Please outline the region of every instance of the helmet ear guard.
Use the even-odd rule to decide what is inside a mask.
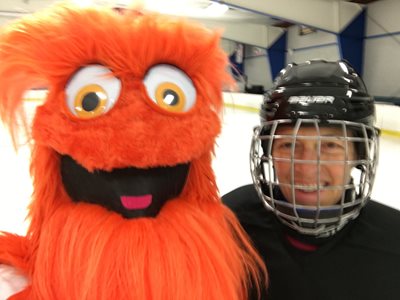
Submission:
[[[357,217],[361,209],[370,197],[377,165],[379,130],[373,126],[375,117],[374,99],[367,92],[363,81],[347,62],[312,61],[299,65],[293,64],[284,69],[275,81],[275,87],[266,93],[260,110],[261,126],[255,128],[252,143],[250,155],[252,177],[257,191],[267,208],[271,209],[284,224],[303,234],[320,237],[332,235],[343,227],[348,221]],[[280,138],[279,129],[283,127],[293,127],[293,133],[289,136],[293,141],[289,162],[293,170],[296,164],[306,163],[293,156],[296,141],[306,138],[297,134],[300,128],[315,127],[319,151],[318,158],[314,162],[319,172],[327,162],[321,159],[321,141],[334,137],[325,137],[320,135],[320,128],[335,127],[340,129],[334,138],[343,141],[346,148],[345,157],[341,163],[345,169],[351,169],[349,179],[340,186],[317,186],[318,200],[313,206],[296,203],[295,190],[299,188],[307,189],[297,183],[293,174],[290,182],[280,182],[276,169],[276,158],[273,152],[273,143]],[[342,191],[336,204],[331,205],[322,205],[323,198],[320,194],[329,189],[336,189]],[[282,192],[282,188],[288,190],[290,185],[293,200],[288,201]],[[347,153],[349,145],[353,145],[356,157],[350,160]]]

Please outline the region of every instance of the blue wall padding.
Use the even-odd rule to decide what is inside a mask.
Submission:
[[[363,70],[364,48],[365,29],[366,23],[366,11],[364,8],[359,15],[352,20],[349,24],[338,36],[340,51],[342,58],[350,62],[358,73],[362,75]]]
[[[279,73],[281,69],[285,67],[286,63],[286,59],[287,39],[287,32],[285,31],[267,50],[271,73],[272,78],[275,78]]]

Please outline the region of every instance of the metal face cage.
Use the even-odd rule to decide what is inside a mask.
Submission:
[[[338,120],[298,119],[295,121],[287,119],[266,122],[255,128],[250,151],[250,162],[252,178],[258,194],[268,208],[274,212],[281,222],[303,234],[321,237],[332,235],[343,227],[348,221],[357,217],[361,209],[370,197],[376,172],[379,142],[377,129],[373,127],[360,123]]]

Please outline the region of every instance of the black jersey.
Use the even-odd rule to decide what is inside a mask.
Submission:
[[[223,202],[234,211],[246,231],[266,263],[269,276],[269,288],[263,288],[263,299],[274,300],[331,300],[383,300],[400,299],[400,211],[388,207],[371,200],[366,205],[362,210],[358,218],[350,222],[341,230],[331,237],[327,238],[315,238],[303,236],[292,231],[282,224],[271,211],[267,210],[251,184],[237,189],[223,196]],[[298,241],[300,245],[310,246],[310,250],[305,247],[300,247],[292,240]]]

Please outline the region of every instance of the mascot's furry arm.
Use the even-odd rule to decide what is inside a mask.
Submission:
[[[44,103],[37,109],[31,128],[33,143],[31,167],[34,187],[33,200],[29,210],[30,226],[25,237],[2,233],[0,237],[0,263],[12,266],[27,276],[29,283],[25,289],[9,299],[51,300],[58,299],[246,299],[250,282],[257,286],[265,271],[260,259],[252,248],[236,219],[220,202],[211,165],[211,159],[215,138],[220,131],[221,87],[230,79],[225,72],[226,58],[220,47],[218,35],[188,21],[132,11],[123,13],[101,8],[79,8],[63,5],[19,20],[3,29],[0,34],[0,116],[16,138],[24,91],[37,87],[49,90]]]

